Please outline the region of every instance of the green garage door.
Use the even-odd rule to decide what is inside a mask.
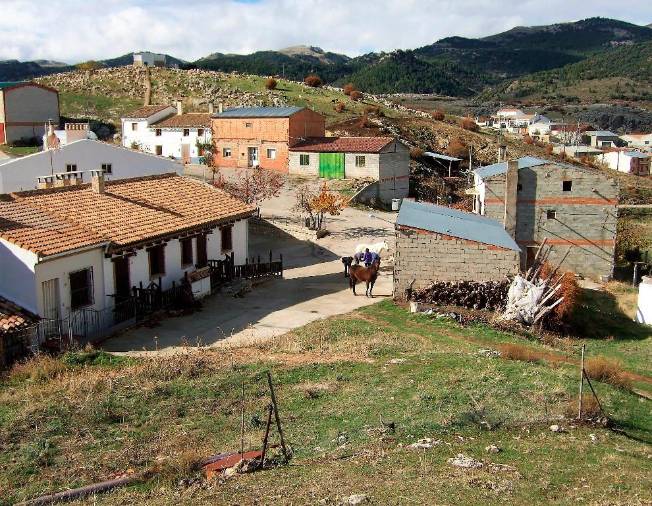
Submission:
[[[345,162],[344,153],[319,153],[319,175],[321,178],[334,179],[344,179],[345,175]]]

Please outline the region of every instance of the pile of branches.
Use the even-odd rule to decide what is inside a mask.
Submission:
[[[529,326],[537,324],[550,328],[559,327],[571,315],[579,297],[580,290],[573,273],[560,271],[560,267],[570,251],[570,247],[559,264],[555,267],[550,264],[548,260],[553,246],[546,247],[547,238],[544,240],[538,250],[533,264],[524,276],[516,276],[509,288],[506,307],[501,319],[506,320],[516,321]]]
[[[511,282],[506,279],[502,281],[475,282],[471,281],[447,282],[436,282],[424,289],[416,290],[410,294],[410,300],[420,302],[441,305],[452,305],[472,309],[496,310],[504,307],[507,299],[507,293]]]

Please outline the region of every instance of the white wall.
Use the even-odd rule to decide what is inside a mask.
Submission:
[[[33,123],[33,125],[6,125],[6,140],[8,144],[24,138],[40,137],[44,134],[45,124],[50,118],[54,124],[59,124],[59,105],[58,94],[54,91],[37,86],[27,86],[4,89],[4,106],[5,122]]]
[[[183,136],[183,128],[162,128],[160,137],[155,135],[156,130],[155,126],[139,126],[138,132],[131,132],[130,121],[124,121],[123,129],[128,135],[123,135],[123,146],[128,147],[132,147],[132,142],[136,142],[139,147],[138,149],[146,153],[156,154],[156,146],[162,146],[162,156],[167,157],[173,157],[181,161],[182,155],[182,144],[189,145],[190,158],[193,163],[197,163],[200,155],[196,144],[198,139],[203,143],[211,142],[211,128],[203,128],[203,135],[198,136],[198,128],[188,128],[189,132],[189,136]]]
[[[106,307],[104,279],[104,249],[100,247],[91,250],[80,252],[65,256],[49,259],[45,258],[41,262],[36,264],[35,271],[35,286],[38,310],[39,316],[44,314],[42,283],[55,278],[59,278],[60,310],[61,317],[66,317],[70,312],[70,288],[69,273],[90,267],[93,269],[93,304],[89,308],[100,310]]]
[[[133,142],[140,144],[144,138],[151,132],[148,130],[150,124],[157,122],[176,113],[176,108],[170,106],[152,115],[148,118],[130,118],[126,117],[121,119],[122,133],[122,144],[124,147],[131,148]],[[137,123],[137,130],[133,131],[132,126],[133,123]]]
[[[0,295],[35,313],[39,312],[35,287],[35,265],[38,259],[36,254],[21,248],[7,241],[0,239]]]
[[[12,159],[4,163],[0,162],[0,194],[36,188],[38,177],[66,171],[66,164],[76,164],[79,171],[88,171],[101,168],[101,163],[112,163],[112,173],[105,176],[107,180],[174,172],[178,174],[183,174],[183,166],[176,161],[143,153],[98,141],[85,139],[70,143],[57,150],[44,151],[20,158]],[[90,181],[90,174],[84,176],[85,183]]]

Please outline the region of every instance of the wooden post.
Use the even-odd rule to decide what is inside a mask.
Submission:
[[[264,434],[261,456],[260,467],[264,467],[265,460],[268,443],[269,435],[271,427],[272,415],[273,408],[272,404],[268,404],[268,413],[266,427],[265,436]]]
[[[578,408],[578,420],[582,418],[583,391],[584,371],[584,364],[585,344],[583,344],[581,350],[581,356],[580,379],[579,395]]]
[[[279,414],[278,410],[278,406],[273,385],[270,371],[267,371],[267,375],[268,383],[270,390],[270,394],[274,410],[275,419],[277,427],[279,434],[281,446],[283,453],[284,457],[288,462],[289,457],[285,442]]]
[[[242,383],[241,398],[241,438],[240,451],[241,459],[243,458],[244,450],[244,441],[245,419],[245,383],[243,379]]]

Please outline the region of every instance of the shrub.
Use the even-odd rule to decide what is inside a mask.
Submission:
[[[468,117],[461,119],[460,125],[462,128],[466,130],[475,132],[479,130],[479,128],[477,124],[472,118]]]
[[[320,77],[314,74],[313,74],[306,76],[304,79],[304,83],[309,86],[312,87],[318,87],[322,86],[323,83]]]
[[[335,106],[334,108],[336,112],[341,113],[347,108],[343,102],[338,102]]]
[[[359,101],[362,100],[363,96],[363,94],[359,91],[355,90],[351,92],[349,96],[351,100],[355,101]]]
[[[534,140],[531,136],[527,135],[526,135],[523,137],[523,141],[525,144],[532,145],[534,144]]]
[[[62,374],[68,369],[67,365],[59,359],[46,354],[39,354],[24,362],[15,364],[12,369],[10,375],[12,379],[23,380],[29,380],[38,383],[53,379]]]
[[[582,418],[592,420],[599,419],[602,415],[599,406],[594,396],[590,393],[582,395]],[[567,417],[572,419],[577,417],[579,404],[579,396],[575,396],[568,401],[565,414]]]
[[[378,115],[378,114],[380,111],[380,107],[375,105],[367,105],[369,106],[365,106],[364,111],[365,114],[371,114]]]
[[[271,90],[272,90],[276,89],[278,82],[273,78],[268,78],[265,83],[265,85],[266,89]]]
[[[468,155],[468,147],[464,141],[459,138],[455,138],[450,141],[446,151],[448,155],[455,157],[460,158]]]
[[[351,83],[347,83],[343,88],[343,93],[348,96],[349,95],[354,91],[357,91],[356,86]]]
[[[548,155],[553,154],[553,145],[551,144],[547,144],[545,147],[545,151]]]
[[[530,362],[540,362],[543,358],[540,353],[526,346],[512,343],[498,344],[498,348],[501,353],[501,357],[506,359]]]
[[[631,381],[626,375],[621,366],[617,361],[608,359],[601,356],[585,360],[585,370],[588,377],[597,381],[608,383],[619,388],[627,389],[631,387]]]
[[[445,114],[443,111],[439,110],[434,110],[431,114],[433,119],[437,121],[443,121],[445,118]]]
[[[415,147],[410,149],[410,158],[414,160],[418,160],[422,158],[424,155],[424,150],[418,147]]]
[[[363,114],[360,118],[357,126],[360,128],[368,128],[373,126],[367,115],[368,114]]]

